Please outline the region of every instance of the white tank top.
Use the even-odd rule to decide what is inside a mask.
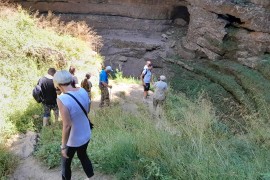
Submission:
[[[70,96],[66,94],[62,94],[58,97],[63,104],[68,110],[70,114],[71,118],[71,122],[72,124],[69,137],[68,138],[67,146],[74,147],[78,147],[85,144],[86,143],[90,140],[91,136],[91,130],[89,124],[89,122],[83,111],[75,100]],[[88,112],[90,100],[89,101],[88,93],[82,88],[78,89],[80,90],[74,91],[68,91],[68,93],[72,94],[82,105],[86,111],[87,112]]]

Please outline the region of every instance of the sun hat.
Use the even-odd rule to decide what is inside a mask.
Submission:
[[[73,78],[70,72],[69,72],[65,70],[60,70],[62,71],[58,71],[54,74],[53,81],[58,84],[66,84],[70,83],[73,79]]]
[[[167,78],[163,75],[161,75],[160,78],[161,81],[165,81],[166,79]]]

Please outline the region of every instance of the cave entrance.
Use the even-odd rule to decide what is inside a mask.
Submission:
[[[171,15],[171,19],[174,20],[179,18],[183,19],[189,24],[190,19],[190,15],[188,11],[188,8],[185,6],[175,6],[172,11]]]

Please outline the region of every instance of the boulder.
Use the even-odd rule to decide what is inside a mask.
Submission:
[[[260,62],[260,58],[258,57],[251,57],[247,58],[238,58],[237,60],[242,64],[251,68],[256,68],[256,65],[257,67],[259,60]]]
[[[37,133],[28,131],[30,132],[25,133],[27,134],[21,134],[15,142],[14,141],[11,147],[11,151],[18,156],[22,158],[26,158],[30,156],[34,151],[37,141]]]
[[[128,58],[124,56],[120,56],[119,58],[118,56],[118,60],[121,62],[125,62],[129,59]]]
[[[164,39],[168,39],[168,36],[166,34],[162,34],[161,37]]]
[[[175,25],[182,26],[186,26],[187,24],[187,23],[184,19],[180,18],[177,18],[173,21]]]
[[[242,63],[250,67],[254,67],[254,63],[259,60],[262,55],[269,53],[270,35],[270,13],[269,8],[270,0],[249,0],[245,2],[239,2],[223,0],[187,0],[189,3],[188,10],[190,14],[190,21],[187,36],[182,40],[183,48],[195,52],[197,57],[201,57],[205,54],[208,59],[218,59],[224,57],[237,60]],[[182,50],[179,51],[183,54]]]
[[[186,49],[194,51],[199,51],[205,53],[208,58],[211,59],[215,59],[219,58],[221,53],[222,53],[222,42],[224,37],[227,33],[225,30],[225,26],[227,22],[227,21],[219,18],[218,15],[208,11],[200,7],[192,6],[188,6],[188,8],[190,15],[190,22],[187,35],[183,41],[183,45]]]
[[[174,48],[176,45],[176,41],[172,41],[170,45],[171,48]]]

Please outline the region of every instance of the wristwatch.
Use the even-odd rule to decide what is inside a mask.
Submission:
[[[61,145],[60,147],[62,151],[63,150],[67,148],[66,144],[65,146],[63,146]]]

